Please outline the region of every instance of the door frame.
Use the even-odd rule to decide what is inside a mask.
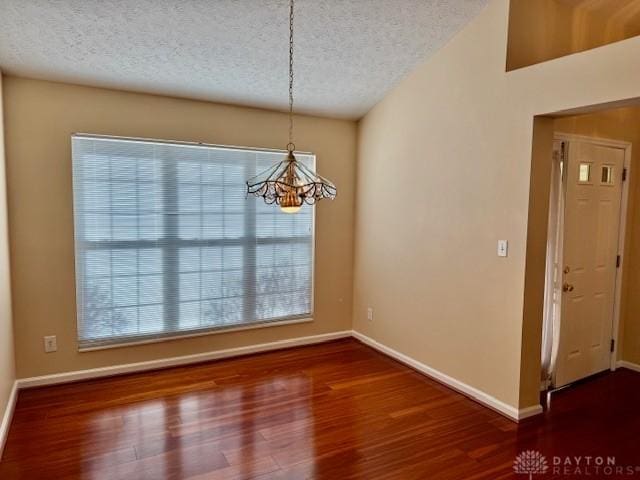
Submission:
[[[618,238],[618,253],[621,259],[619,268],[616,269],[616,275],[614,289],[613,324],[612,325],[612,339],[615,339],[614,348],[610,355],[610,370],[615,371],[617,367],[617,358],[620,346],[620,323],[623,273],[626,261],[626,256],[624,251],[627,225],[627,218],[630,188],[632,143],[625,141],[560,132],[554,132],[554,140],[564,141],[568,142],[575,141],[580,141],[602,146],[617,148],[624,150],[624,163],[623,168],[627,170],[626,179],[622,184],[620,215]],[[558,248],[564,248],[561,244]]]

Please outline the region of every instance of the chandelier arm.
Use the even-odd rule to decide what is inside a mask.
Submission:
[[[269,178],[279,166],[281,164],[279,163],[275,165],[274,165],[252,177],[248,180],[247,181],[248,184],[255,184],[260,183],[265,180]]]
[[[298,162],[298,170],[307,180],[308,181],[304,183],[308,183],[315,182],[318,177],[316,173],[311,170],[302,163]]]
[[[334,184],[332,182],[311,170],[303,164],[300,163],[299,166],[301,171],[316,183],[321,183],[329,185],[335,188]]]
[[[335,190],[336,190],[336,187],[334,183],[324,177],[319,176],[318,178],[321,180],[322,185],[326,186]]]
[[[248,185],[257,185],[261,183],[272,181],[276,180],[280,175],[279,171],[281,167],[285,166],[285,161],[282,161],[270,168],[249,179],[247,182]]]
[[[285,171],[286,169],[286,161],[280,161],[270,172],[269,170],[269,174],[265,180],[266,181],[274,181],[278,179],[282,174],[281,170],[284,166]]]

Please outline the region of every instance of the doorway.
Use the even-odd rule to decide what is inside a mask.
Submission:
[[[624,238],[631,146],[628,142],[565,134],[555,134],[550,201],[542,353],[543,387],[559,388],[608,369],[615,369],[620,303],[621,268],[623,259]]]

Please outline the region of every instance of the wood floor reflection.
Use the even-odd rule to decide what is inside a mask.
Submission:
[[[534,449],[548,457],[568,455],[614,455],[618,465],[640,465],[640,451],[637,438],[640,431],[640,374],[624,370],[602,376],[554,395],[551,411],[519,425],[351,339],[324,344],[153,372],[30,390],[21,392],[0,470],[0,479],[8,479],[180,479],[203,480],[226,479],[485,479],[517,478],[511,470],[515,456],[523,450]],[[535,478],[555,478],[552,472]]]

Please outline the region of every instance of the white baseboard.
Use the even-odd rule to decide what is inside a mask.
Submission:
[[[620,367],[629,369],[638,372],[640,372],[640,365],[638,364],[622,360],[617,361],[617,367]]]
[[[14,381],[7,405],[0,424],[0,459],[1,459],[11,423],[17,400],[18,389],[18,385],[17,381]]]
[[[462,382],[376,341],[358,332],[350,330],[284,340],[261,344],[177,357],[84,370],[19,379],[15,383],[10,404],[12,415],[17,389],[51,385],[145,371],[204,362],[214,360],[299,346],[315,344],[352,336],[360,341],[432,378],[517,422],[526,418],[543,413],[542,405],[537,405],[519,409],[501,401],[483,391]],[[4,439],[11,415],[5,414],[0,432],[0,443]],[[627,362],[619,362],[620,366],[632,368]],[[640,372],[640,366],[635,366]]]
[[[516,421],[524,420],[524,419],[538,415],[542,414],[544,410],[543,409],[542,405],[539,404],[528,407],[518,409],[517,417]]]
[[[52,385],[77,381],[164,368],[185,365],[226,358],[299,346],[315,344],[352,336],[350,330],[283,340],[267,343],[184,356],[134,363],[99,368],[26,378],[17,380],[17,385],[19,389],[41,386]]]
[[[462,382],[416,360],[374,340],[369,337],[356,331],[353,331],[353,336],[365,344],[403,363],[437,381],[469,397],[487,407],[517,422],[526,418],[542,413],[543,409],[541,405],[536,405],[529,407],[519,409],[503,402],[488,394],[476,388]]]

